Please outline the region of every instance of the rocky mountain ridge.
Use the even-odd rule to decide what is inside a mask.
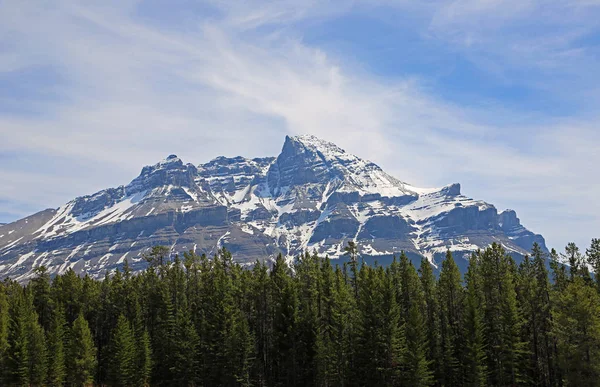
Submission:
[[[375,164],[361,159],[328,142],[312,136],[287,137],[279,156],[253,159],[219,157],[202,165],[184,164],[175,154],[152,166],[145,166],[139,175],[127,185],[76,198],[57,209],[49,209],[0,227],[0,277],[9,276],[25,282],[39,265],[46,265],[51,273],[61,273],[69,268],[98,278],[127,260],[136,271],[146,266],[141,255],[157,244],[169,246],[174,254],[192,250],[210,255],[223,246],[232,251],[235,260],[250,265],[258,259],[272,259],[280,253],[291,259],[304,251],[316,251],[334,258],[342,258],[344,245],[351,239],[357,242],[364,257],[383,261],[403,250],[413,257],[426,256],[434,265],[448,248],[461,257],[496,241],[516,255],[525,255],[535,241],[545,248],[544,239],[524,228],[512,209],[499,213],[493,205],[461,195],[459,183],[436,189],[417,188],[390,176]]]

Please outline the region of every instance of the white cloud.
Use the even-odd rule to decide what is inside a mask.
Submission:
[[[249,2],[239,6],[212,4],[220,8],[221,15],[194,19],[180,28],[165,28],[135,16],[136,2],[86,5],[65,2],[46,10],[30,3],[0,5],[0,36],[11,36],[10,52],[0,57],[0,71],[6,74],[44,64],[60,74],[61,81],[52,86],[59,98],[33,104],[42,114],[31,116],[0,113],[0,152],[27,152],[40,164],[59,157],[74,161],[72,168],[42,174],[15,164],[14,171],[2,171],[0,178],[11,183],[0,188],[0,197],[29,202],[32,207],[56,206],[72,197],[127,182],[145,165],[175,152],[187,162],[202,163],[218,155],[264,156],[277,154],[285,134],[312,133],[335,142],[359,156],[371,159],[403,180],[426,186],[462,181],[464,193],[498,204],[500,208],[515,207],[524,223],[560,246],[572,238],[581,244],[593,237],[588,228],[600,226],[600,216],[580,221],[591,213],[600,214],[595,198],[600,192],[598,184],[589,180],[599,162],[597,130],[587,121],[570,120],[537,124],[528,116],[521,131],[509,130],[503,115],[518,114],[497,106],[465,107],[441,100],[414,78],[386,80],[346,67],[344,59],[305,44],[299,31],[285,29],[287,24],[307,18],[327,18],[353,6],[289,1],[278,3]],[[498,16],[495,28],[502,29],[503,22],[531,13],[532,1],[512,7],[500,1],[457,1],[433,13],[431,28],[441,35],[463,23],[465,17],[477,18],[487,13]],[[482,26],[494,26],[486,17],[466,26],[472,29],[448,36],[471,36],[472,42],[491,39],[488,32],[480,36]],[[40,183],[53,194],[45,197],[39,193]],[[266,24],[277,27],[261,30]]]

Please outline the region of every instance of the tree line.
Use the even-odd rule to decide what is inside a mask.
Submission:
[[[417,269],[403,252],[387,267],[362,263],[353,242],[345,247],[350,261],[340,266],[315,254],[303,254],[291,266],[280,255],[270,267],[260,261],[247,270],[235,262],[225,248],[210,258],[189,252],[170,260],[168,248],[157,246],[147,255],[148,269],[134,276],[127,263],[100,281],[76,275],[72,269],[51,279],[45,267],[38,268],[34,279],[24,286],[8,279],[0,284],[0,385],[7,386],[239,386],[600,386],[600,280],[589,272],[600,272],[600,239],[595,239],[584,254],[573,244],[569,244],[561,258],[554,249],[548,256],[535,244],[530,255],[517,264],[498,243],[471,255],[463,277],[449,250],[440,266],[438,276],[425,258]]]

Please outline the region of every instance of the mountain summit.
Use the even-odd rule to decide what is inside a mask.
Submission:
[[[525,255],[535,241],[545,249],[544,238],[524,228],[512,209],[499,214],[492,204],[462,196],[459,183],[436,189],[417,188],[392,177],[375,164],[348,153],[334,144],[312,136],[286,137],[281,153],[276,157],[248,159],[220,157],[198,166],[186,164],[173,154],[155,165],[143,167],[140,175],[127,185],[76,198],[57,209],[49,209],[0,227],[0,277],[12,277],[24,282],[31,277],[36,267],[46,265],[51,273],[61,273],[69,268],[96,277],[103,276],[106,270],[121,266],[126,258],[135,270],[144,268],[145,263],[141,256],[154,245],[167,245],[174,254],[192,250],[199,254],[213,254],[223,246],[232,251],[235,260],[249,264],[259,259],[272,259],[279,254],[292,258],[305,251],[327,254],[332,258],[341,258],[346,241],[356,240],[363,258],[384,261],[403,250],[413,257],[426,256],[434,265],[448,249],[461,257],[495,242],[501,243],[512,254]]]

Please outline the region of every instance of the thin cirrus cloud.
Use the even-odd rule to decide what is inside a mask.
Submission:
[[[372,160],[402,180],[423,186],[437,186],[459,181],[467,195],[517,210],[525,225],[548,238],[549,245],[559,247],[572,240],[585,247],[600,225],[600,206],[595,199],[600,192],[595,165],[599,164],[597,118],[590,106],[598,99],[599,81],[586,70],[597,64],[594,16],[599,16],[596,2],[545,5],[534,1],[460,1],[448,2],[314,2],[298,1],[200,2],[174,1],[167,4],[134,1],[81,3],[63,1],[47,5],[11,1],[0,4],[0,90],[0,180],[0,222],[13,220],[46,207],[55,207],[76,196],[128,182],[144,166],[175,152],[187,162],[200,163],[219,155],[252,157],[278,154],[285,134],[311,133],[337,143],[351,152]],[[392,71],[376,71],[375,59],[348,49],[330,49],[353,27],[343,23],[350,16],[389,23],[394,12],[413,21],[397,27],[399,36],[415,36],[409,47],[422,53],[439,46],[434,73],[400,65]],[[398,38],[387,59],[406,65],[411,58],[401,57],[406,43]],[[467,77],[457,85],[451,76],[461,71],[461,63],[478,73],[477,80]],[[334,23],[342,27],[330,43],[325,32],[320,39],[308,39]],[[367,28],[367,42],[383,38]],[[538,96],[550,102],[541,105],[532,100]],[[544,12],[544,20],[535,19],[536,12]]]

